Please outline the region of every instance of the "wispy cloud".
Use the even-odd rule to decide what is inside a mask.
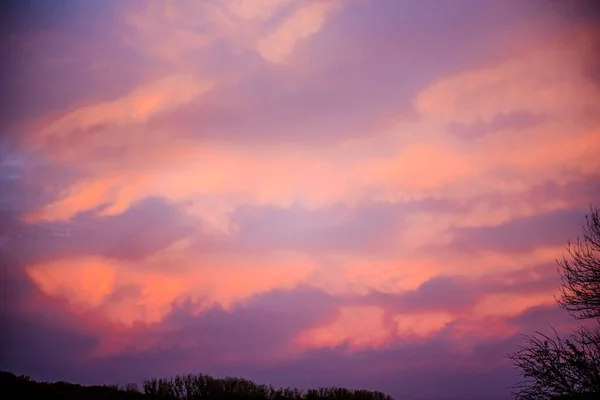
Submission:
[[[199,370],[293,386],[353,385],[426,399],[444,396],[463,399],[489,398],[492,386],[502,400],[513,376],[503,357],[518,341],[518,333],[555,320],[560,329],[569,329],[569,320],[552,305],[558,284],[553,263],[582,224],[584,213],[600,194],[600,116],[597,66],[598,28],[583,5],[555,6],[542,2],[461,0],[446,4],[422,1],[252,0],[184,1],[105,2],[11,10],[15,19],[31,18],[20,30],[11,24],[10,82],[0,82],[9,104],[0,118],[0,252],[3,258],[1,283],[9,300],[2,310],[2,367],[39,378],[101,382]]]

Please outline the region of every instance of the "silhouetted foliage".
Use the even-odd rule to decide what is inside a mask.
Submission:
[[[554,329],[554,338],[539,332],[524,336],[525,344],[509,357],[521,371],[525,380],[515,386],[515,397],[520,400],[583,400],[600,398],[600,326],[581,326],[565,338],[561,338]],[[583,241],[579,237],[575,246],[569,243],[567,249],[568,256],[557,262],[562,281],[561,296],[556,302],[576,319],[595,319],[596,324],[600,322],[600,209],[592,206],[590,215],[586,215],[586,224],[583,230]]]
[[[0,372],[0,386],[2,389],[2,398],[9,400],[17,399],[38,400],[79,400],[83,399],[96,400],[104,399],[129,400],[140,399],[144,398],[143,394],[138,391],[119,389],[116,385],[96,386],[85,386],[63,382],[48,383],[44,382],[37,382],[26,376],[17,376],[8,372]]]
[[[62,382],[49,383],[32,381],[27,377],[18,377],[8,372],[0,372],[0,385],[9,396],[3,399],[55,399],[76,400],[117,399],[121,400],[144,399],[187,400],[332,400],[394,400],[389,396],[379,392],[374,392],[363,390],[352,390],[341,388],[324,388],[312,389],[305,392],[295,388],[282,388],[276,389],[269,385],[260,385],[246,379],[229,377],[220,379],[201,374],[178,375],[171,378],[155,378],[144,381],[142,391],[139,390],[136,384],[129,384],[122,388],[115,385],[99,386],[84,386]]]
[[[553,397],[549,400],[597,400],[598,398],[598,394],[596,393],[582,393],[580,394],[573,395],[569,396],[570,395],[564,395]]]
[[[166,379],[159,379],[155,378],[144,382],[143,387],[144,393],[147,397],[159,399],[187,400],[202,399],[230,399],[261,400],[265,399],[272,400],[334,400],[392,400],[391,397],[380,392],[373,392],[361,390],[352,390],[341,388],[324,388],[312,389],[304,392],[295,388],[284,388],[276,389],[271,386],[257,384],[251,381],[241,378],[228,377],[221,379],[216,379],[206,375],[194,375],[190,374]]]
[[[600,318],[600,210],[596,207],[591,209],[590,215],[586,215],[586,223],[583,230],[582,238],[578,237],[575,245],[568,244],[567,250],[568,256],[564,256],[562,260],[558,261],[560,274],[562,280],[561,297],[558,301],[559,305],[570,313],[574,318],[581,319]]]
[[[526,336],[524,346],[510,357],[522,371],[526,380],[515,387],[519,389],[517,397],[523,399],[549,399],[562,395],[572,395],[584,393],[600,393],[600,330],[581,327],[566,339],[561,337],[554,331],[554,338],[537,331],[535,336]]]

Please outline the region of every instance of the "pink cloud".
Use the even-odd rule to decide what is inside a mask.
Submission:
[[[390,340],[390,331],[383,324],[384,311],[376,307],[365,307],[341,308],[337,316],[330,324],[301,332],[296,339],[300,347],[309,348],[334,347],[346,344],[352,348],[369,348],[378,347]]]
[[[0,82],[13,95],[0,122],[0,250],[5,260],[0,280],[10,302],[2,311],[2,367],[39,378],[109,383],[114,379],[140,380],[155,375],[196,372],[244,376],[277,385],[312,386],[358,386],[413,398],[506,399],[513,375],[504,357],[518,342],[518,334],[554,321],[563,332],[573,325],[553,305],[558,283],[553,262],[578,231],[588,205],[598,199],[600,164],[597,78],[592,75],[598,30],[573,5],[565,21],[558,21],[551,8],[531,3],[458,0],[451,5],[396,1],[234,0],[184,2],[104,2],[56,9],[51,20],[42,9],[15,39],[11,83]]]

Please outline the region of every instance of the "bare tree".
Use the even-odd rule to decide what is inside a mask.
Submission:
[[[600,392],[600,325],[592,326],[588,324],[575,330],[566,338],[561,338],[554,329],[554,338],[537,331],[534,335],[524,335],[525,344],[509,357],[521,371],[524,381],[514,386],[516,399],[521,400],[588,399],[584,396],[598,396]],[[600,324],[600,209],[592,206],[590,215],[586,215],[586,223],[583,229],[583,238],[578,238],[575,245],[567,244],[567,254],[558,263],[562,283],[561,296],[556,302],[576,319],[594,319]]]
[[[561,338],[554,330],[554,338],[537,331],[533,336],[525,335],[525,344],[515,353],[509,357],[521,371],[525,380],[513,387],[518,390],[514,393],[517,399],[528,400],[544,400],[556,398],[562,396],[573,396],[586,393],[600,393],[600,329],[596,328],[581,327],[567,338]]]
[[[578,238],[574,246],[569,242],[567,249],[568,255],[558,262],[560,275],[562,280],[561,297],[558,301],[559,305],[577,319],[583,319],[600,318],[600,211],[598,207],[592,207],[590,215],[586,215],[586,223],[583,230],[583,239]]]

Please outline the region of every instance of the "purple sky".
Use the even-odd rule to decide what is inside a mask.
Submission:
[[[553,304],[559,281],[554,261],[580,230],[589,207],[600,199],[600,61],[600,14],[591,1],[509,0],[175,0],[37,1],[2,4],[0,96],[0,246],[2,291],[0,368],[46,380],[66,380],[84,384],[126,382],[184,373],[240,376],[276,386],[341,386],[384,391],[401,400],[506,400],[519,377],[505,356],[516,349],[521,334],[553,324],[564,332],[574,323]]]

